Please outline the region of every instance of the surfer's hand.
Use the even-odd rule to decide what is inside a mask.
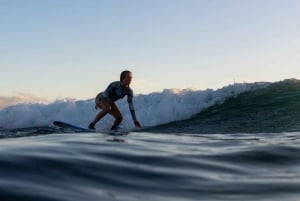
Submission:
[[[134,121],[135,127],[137,128],[141,128],[141,126],[139,122],[140,121],[135,120],[137,121]]]

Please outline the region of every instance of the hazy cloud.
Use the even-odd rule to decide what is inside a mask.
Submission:
[[[5,107],[21,103],[45,103],[49,102],[47,99],[35,96],[31,94],[27,93],[20,92],[16,92],[16,95],[14,96],[0,96],[0,109],[5,108]]]

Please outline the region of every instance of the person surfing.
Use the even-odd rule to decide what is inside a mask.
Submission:
[[[141,128],[141,126],[138,120],[137,120],[133,104],[133,91],[130,87],[130,84],[132,80],[132,74],[130,71],[126,70],[120,73],[120,81],[116,81],[109,84],[109,85],[104,92],[101,92],[96,96],[95,101],[95,105],[96,103],[95,109],[99,108],[102,109],[96,116],[93,121],[89,124],[88,128],[91,129],[95,129],[95,127],[96,123],[100,120],[107,114],[108,114],[112,115],[115,119],[114,123],[111,128],[112,130],[116,130],[121,122],[123,118],[121,113],[115,103],[118,100],[127,96],[127,99],[130,111],[134,124],[136,128]]]

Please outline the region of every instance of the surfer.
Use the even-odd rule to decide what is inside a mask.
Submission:
[[[130,89],[130,85],[132,78],[132,74],[130,71],[126,70],[121,73],[120,77],[120,81],[116,81],[109,84],[109,85],[105,91],[98,94],[95,99],[96,109],[98,108],[102,109],[96,116],[93,121],[88,125],[89,129],[95,129],[95,124],[104,117],[108,113],[112,115],[115,119],[115,121],[111,129],[115,130],[122,121],[123,117],[114,101],[116,101],[120,99],[125,97],[127,94],[127,99],[132,118],[134,123],[135,127],[140,128],[141,128],[141,126],[138,120],[137,120],[133,104],[133,92],[131,88]]]

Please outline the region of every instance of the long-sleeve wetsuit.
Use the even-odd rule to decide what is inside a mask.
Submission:
[[[127,99],[129,107],[132,117],[133,121],[137,121],[133,104],[133,92],[131,88],[129,87],[126,88],[122,86],[120,81],[117,81],[110,83],[106,90],[101,94],[100,99],[105,98],[108,102],[112,103],[126,96],[127,94]]]

